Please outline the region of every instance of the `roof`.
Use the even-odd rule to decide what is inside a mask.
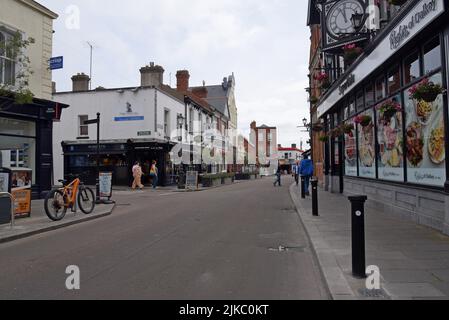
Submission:
[[[281,147],[277,149],[280,151],[295,151],[303,153],[304,151],[297,148],[285,148]]]
[[[165,85],[160,85],[159,89],[170,95],[174,96],[180,99],[184,100],[185,97],[187,97],[193,102],[207,111],[211,113],[215,111],[215,108],[206,101],[196,96],[191,92],[187,91],[179,91],[170,87],[171,86]]]
[[[228,108],[228,87],[224,88],[223,85],[214,85],[210,86],[205,86],[208,92],[207,98],[205,98],[206,101],[217,109],[217,111],[218,111],[224,115],[228,115],[227,106]],[[202,87],[191,87],[190,90],[198,89]]]
[[[53,19],[57,19],[58,18],[58,14],[57,14],[39,3],[37,1],[31,0],[21,0],[19,1],[27,5],[44,14],[48,16]]]
[[[265,125],[259,126],[261,127],[256,127],[256,129],[278,129],[275,127],[271,127],[264,124]]]

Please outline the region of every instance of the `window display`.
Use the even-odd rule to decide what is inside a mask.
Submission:
[[[358,172],[357,171],[357,159],[356,136],[356,130],[353,124],[353,120],[351,120],[346,123],[349,132],[352,124],[352,130],[348,133],[345,132],[345,155],[344,153],[345,159],[345,174],[348,176],[357,176]]]
[[[445,165],[445,136],[443,108],[444,104],[443,96],[439,95],[434,102],[428,102],[424,100],[420,100],[412,99],[410,91],[413,87],[404,92],[406,116],[406,134],[407,156],[407,176],[408,182],[427,185],[442,187],[444,186],[446,174]],[[438,84],[442,84],[442,75],[439,73],[429,78],[429,81]]]
[[[376,178],[375,157],[375,145],[374,118],[374,114],[372,110],[369,110],[355,117],[354,121],[357,125],[358,138],[359,158],[359,176],[369,178]]]
[[[383,102],[376,106],[377,117],[378,167],[379,179],[403,182],[404,180],[404,165],[403,130],[403,123],[401,97],[398,95]]]

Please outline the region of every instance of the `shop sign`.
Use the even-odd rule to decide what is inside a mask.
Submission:
[[[113,173],[111,172],[100,172],[99,179],[99,185],[100,197],[103,198],[111,198],[112,196],[112,181]]]
[[[198,172],[196,171],[188,171],[186,175],[186,190],[197,190],[198,186]]]
[[[151,131],[141,131],[136,134],[139,136],[151,136]]]
[[[117,122],[136,121],[141,121],[145,120],[145,117],[140,115],[138,112],[135,112],[134,107],[130,102],[126,102],[125,106],[123,107],[124,111],[120,113],[120,116],[114,118],[114,121]]]
[[[50,68],[51,70],[62,69],[63,69],[63,64],[64,60],[63,56],[58,56],[60,57],[54,57],[49,60]]]
[[[391,32],[390,37],[390,46],[391,50],[395,50],[400,47],[403,42],[410,36],[415,27],[424,21],[427,16],[431,13],[437,11],[437,0],[431,0],[418,7],[411,16],[408,20],[404,21],[401,25]]]

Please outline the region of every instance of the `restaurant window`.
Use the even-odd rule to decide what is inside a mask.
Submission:
[[[89,134],[89,129],[88,131],[89,126],[84,123],[87,121],[88,121],[88,115],[79,115],[78,118],[79,131],[78,134],[79,137],[88,136]]]
[[[394,93],[400,89],[401,87],[401,81],[400,70],[399,66],[397,66],[388,73],[388,91],[390,95]]]
[[[344,155],[345,171],[345,175],[350,176],[357,176],[358,171],[357,168],[357,157],[356,134],[356,130],[353,124],[353,119],[351,119],[346,122],[347,125],[353,125],[353,130],[349,133],[345,133],[344,138]]]
[[[377,139],[378,175],[381,180],[404,182],[404,159],[403,136],[403,127],[402,104],[401,95],[399,94],[383,102],[376,106],[377,120]]]
[[[420,57],[419,52],[415,52],[409,56],[405,59],[404,68],[404,81],[406,85],[412,82],[417,79],[421,76],[420,59]]]
[[[386,88],[384,76],[382,76],[378,78],[376,82],[376,101],[382,100],[382,99],[386,97]]]
[[[0,167],[3,167],[13,169],[32,169],[32,182],[35,183],[36,181],[36,139],[27,137],[3,136],[0,133]]]
[[[364,110],[365,105],[364,102],[364,92],[362,91],[358,91],[356,97],[356,110],[359,111]]]
[[[376,178],[375,143],[374,117],[374,113],[371,108],[363,113],[359,115],[359,116],[364,118],[362,123],[357,125],[358,138],[359,164],[359,176],[367,178]]]
[[[353,98],[351,95],[349,102],[349,111],[350,115],[352,115],[356,113],[356,109],[354,96]]]
[[[424,70],[425,74],[430,73],[437,70],[437,69],[441,68],[442,64],[441,53],[441,49],[439,37],[435,37],[429,42],[424,46]]]
[[[444,100],[442,95],[438,96],[434,102],[417,101],[410,98],[409,87],[404,92],[404,104],[406,116],[406,123],[405,141],[407,153],[406,155],[407,165],[407,178],[408,182],[417,184],[441,187],[443,187],[446,179],[445,137],[444,122]],[[441,85],[443,77],[440,72],[430,77],[430,81]]]
[[[375,94],[374,85],[372,84],[370,84],[366,86],[365,91],[365,104],[368,108],[369,107],[374,103],[375,98]]]

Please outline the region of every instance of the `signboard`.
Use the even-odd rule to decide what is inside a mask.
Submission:
[[[30,169],[21,168],[19,169],[13,169],[12,171],[11,184],[11,188],[14,192],[14,190],[18,190],[31,189],[32,185],[32,170]]]
[[[151,136],[151,131],[140,131],[139,133],[138,131],[138,136]]]
[[[10,180],[10,170],[6,169],[0,168],[0,193],[3,192],[5,192],[10,193],[11,189]]]
[[[198,172],[196,171],[188,171],[186,175],[186,190],[197,190],[198,188]]]
[[[112,172],[100,172],[99,179],[99,185],[100,197],[103,198],[111,198],[112,196],[112,179],[113,175]]]
[[[132,116],[128,117],[115,117],[114,120],[116,122],[134,121],[141,121],[145,120],[144,116]]]
[[[113,176],[112,172],[100,172],[99,179],[99,183],[100,197],[105,198],[110,198],[112,195],[112,178]]]
[[[31,190],[27,189],[21,189],[23,190],[18,189],[20,190],[14,190],[12,191],[12,195],[14,199],[15,205],[15,213],[16,217],[25,217],[30,216],[31,212]]]
[[[63,60],[64,62],[63,56],[58,56],[60,57],[54,57],[49,60],[50,65],[50,69],[52,70],[61,69],[63,68]]]

